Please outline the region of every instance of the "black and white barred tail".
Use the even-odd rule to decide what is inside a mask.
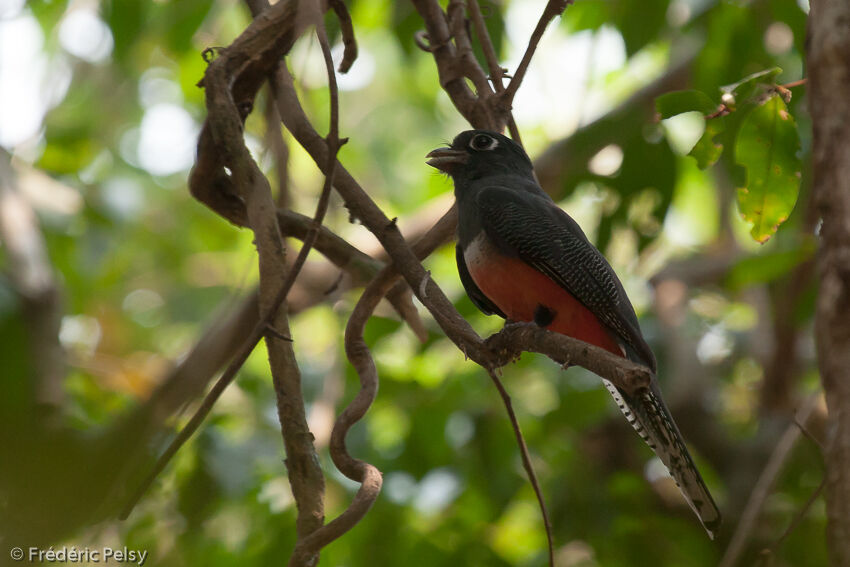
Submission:
[[[721,515],[685,445],[682,437],[654,382],[650,388],[630,396],[607,380],[602,380],[628,421],[666,466],[688,503],[700,520],[711,539],[715,538],[721,522]]]

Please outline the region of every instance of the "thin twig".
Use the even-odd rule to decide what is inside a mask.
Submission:
[[[826,485],[825,476],[816,488],[812,493],[799,511],[794,516],[786,529],[773,545],[770,546],[771,553],[776,553],[787,538],[799,525],[805,517],[812,506],[820,496]]]
[[[477,36],[489,68],[490,73],[489,77],[493,84],[496,92],[500,92],[504,90],[504,86],[502,80],[505,75],[505,71],[500,64],[494,46],[487,30],[485,22],[479,6],[478,0],[467,0],[467,8]]]
[[[807,78],[802,78],[802,79],[784,84],[780,85],[774,85],[774,89],[778,92],[781,97],[786,103],[790,102],[792,95],[790,89],[799,86],[803,85],[807,83]]]
[[[802,422],[795,416],[795,420],[794,422],[799,428],[804,437],[805,437],[820,449],[821,453],[825,452],[826,448],[823,442],[819,439],[811,432],[806,424]]]
[[[738,561],[746,546],[766,501],[775,482],[797,441],[801,435],[800,430],[796,423],[792,423],[786,430],[775,447],[752,491],[737,527],[718,567],[733,567]],[[819,392],[809,397],[797,413],[797,419],[802,422],[806,422],[814,409],[820,396]]]
[[[398,313],[414,333],[421,343],[425,343],[428,339],[429,334],[420,316],[418,311],[412,301],[412,291],[405,282],[399,281],[387,292],[386,296],[387,300],[391,302]]]
[[[292,559],[314,553],[350,530],[365,516],[379,495],[382,484],[382,475],[374,465],[353,457],[347,451],[345,439],[350,428],[365,415],[377,395],[378,383],[377,369],[363,338],[365,325],[372,312],[392,284],[392,280],[381,275],[386,273],[386,267],[366,288],[356,304],[346,326],[345,337],[345,347],[348,358],[358,374],[361,386],[355,397],[336,420],[331,434],[330,453],[336,467],[349,478],[361,484],[352,502],[339,516],[298,543]]]
[[[489,77],[497,94],[505,90],[503,79],[505,75],[505,70],[501,65],[488,31],[479,5],[478,0],[467,0],[467,8],[477,36],[489,68]],[[512,139],[522,146],[521,137],[512,113],[508,107],[507,112],[507,125]],[[497,114],[501,120],[505,113],[505,109],[498,109]]]
[[[356,42],[352,20],[347,8],[342,0],[329,0],[329,7],[333,9],[340,24],[340,29],[344,48],[343,57],[337,70],[341,73],[347,73],[355,61],[358,55],[358,47]]]
[[[481,106],[464,78],[464,66],[459,60],[457,48],[451,40],[451,32],[446,15],[437,0],[411,0],[426,25],[426,34],[414,35],[418,45],[433,55],[437,68],[441,87],[444,89],[461,115],[476,128],[494,128],[489,122],[488,112]],[[423,45],[426,35],[428,41],[427,46]]]
[[[501,397],[508,415],[519,447],[523,465],[539,504],[547,538],[549,567],[555,567],[554,552],[554,540],[551,523],[543,495],[529,453],[528,448],[513,408],[510,396],[493,369],[487,369],[488,374],[496,387]]]
[[[786,529],[778,539],[767,549],[762,553],[770,555],[777,553],[786,539],[800,524],[806,516],[813,505],[821,495],[826,486],[826,476],[824,475],[818,485],[798,512],[794,516]],[[794,423],[800,429],[801,433],[823,452],[825,448],[822,442],[818,439],[809,431],[804,419],[801,419],[800,415],[795,415]]]
[[[272,154],[277,175],[277,188],[276,205],[283,210],[288,210],[291,199],[289,194],[290,190],[289,183],[289,163],[290,155],[288,145],[284,139],[281,131],[279,115],[271,97],[266,97],[264,113],[266,125],[265,142]]]
[[[790,89],[807,83],[807,78],[802,79],[781,85],[775,84],[771,86],[772,91],[779,94],[786,103],[790,101],[791,97]],[[730,106],[725,103],[721,102],[718,106],[716,110],[704,116],[706,120],[714,119],[728,115],[737,110],[734,104]]]
[[[552,19],[561,14],[573,0],[549,0],[529,40],[529,43],[518,67],[506,89],[501,95],[503,105],[510,107],[514,97],[526,73],[531,60],[546,28]]]
[[[788,89],[803,85],[808,82],[808,78],[805,77],[798,80],[787,83],[780,85],[776,85],[786,89]]]
[[[316,11],[316,32],[322,52],[328,76],[330,98],[329,119],[329,132],[326,138],[328,150],[328,162],[321,196],[319,201],[323,217],[327,209],[335,175],[338,150],[345,141],[339,139],[339,94],[327,34],[321,14]],[[302,565],[312,566],[318,562],[319,549],[314,549],[307,553],[298,552],[303,541],[322,529],[324,521],[324,515],[318,521],[313,523],[309,532],[298,531],[295,548],[288,564],[291,567],[298,567]],[[306,260],[306,252],[303,256],[299,253],[299,259]],[[286,425],[282,420],[281,424],[285,429]],[[303,412],[303,401],[300,408]],[[314,465],[318,467],[317,459]],[[302,513],[299,505],[299,515]],[[312,433],[310,435],[312,444]]]
[[[470,79],[476,88],[477,103],[484,106],[485,102],[493,93],[486,74],[479,64],[474,54],[470,37],[468,31],[467,23],[464,13],[464,0],[450,0],[446,12],[450,32],[457,48],[457,61],[462,68],[464,75]],[[485,111],[489,111],[489,108],[485,107]]]
[[[336,156],[340,146],[346,142],[339,139],[339,93],[328,39],[322,18],[318,16],[316,24],[316,32],[322,52],[327,71],[330,97],[330,120],[329,133],[326,139],[328,144],[329,154],[327,165],[326,184],[329,193],[336,166]],[[333,4],[341,4],[341,0],[335,0]],[[347,15],[344,4],[341,11]]]
[[[330,453],[335,465],[344,475],[362,484],[348,508],[339,516],[300,542],[295,555],[304,555],[319,549],[350,530],[363,518],[377,498],[382,484],[381,473],[375,466],[353,457],[347,451],[345,439],[350,428],[365,415],[375,398],[379,381],[376,366],[363,336],[366,324],[382,297],[399,288],[399,274],[391,265],[386,267],[370,282],[357,302],[346,326],[344,342],[347,356],[358,374],[361,387],[354,399],[336,420],[331,436]],[[413,251],[419,259],[425,258],[448,239],[456,222],[456,209],[452,208],[421,238],[413,246]]]

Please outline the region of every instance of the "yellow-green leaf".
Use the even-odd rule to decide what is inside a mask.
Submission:
[[[743,217],[754,225],[750,234],[759,242],[765,242],[775,233],[779,225],[785,221],[796,203],[800,182],[801,162],[797,155],[799,148],[799,137],[794,121],[782,99],[775,95],[765,103],[751,111],[745,119],[738,133],[735,145],[735,157],[737,162],[746,169],[746,182],[737,191],[738,203]]]
[[[723,152],[723,144],[719,142],[718,137],[725,131],[725,124],[724,117],[719,116],[711,119],[706,119],[705,129],[703,134],[688,154],[696,159],[699,169],[705,169],[712,165],[719,159]]]

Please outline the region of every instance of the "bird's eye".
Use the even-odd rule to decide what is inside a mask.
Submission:
[[[471,139],[470,143],[470,147],[475,150],[491,150],[497,147],[498,141],[494,138],[490,136],[483,134],[477,134]]]

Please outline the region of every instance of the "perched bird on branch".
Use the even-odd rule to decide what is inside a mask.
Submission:
[[[683,441],[680,433],[662,398],[655,376],[657,360],[642,336],[636,314],[616,274],[601,253],[589,241],[577,223],[553,202],[534,179],[532,163],[521,146],[501,134],[473,129],[459,134],[448,148],[437,148],[428,154],[428,164],[448,174],[453,179],[458,210],[458,240],[456,255],[460,278],[469,297],[481,311],[515,321],[533,322],[551,331],[577,338],[648,367],[654,375],[650,386],[631,395],[608,381],[603,381],[631,425],[661,459],[713,540],[720,523],[720,514]]]

